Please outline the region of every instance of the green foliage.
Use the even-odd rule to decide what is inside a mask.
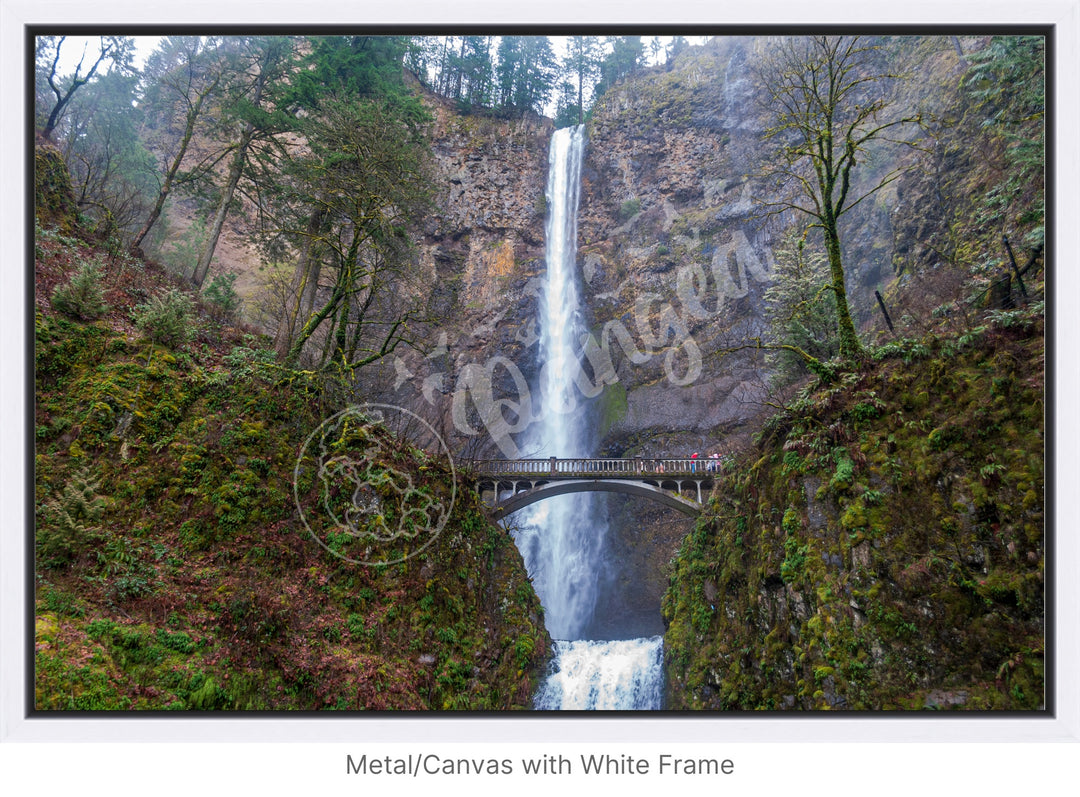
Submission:
[[[836,468],[830,480],[829,485],[830,489],[836,492],[844,492],[850,488],[854,480],[854,470],[855,466],[848,453],[845,449],[839,448],[834,451],[833,457],[836,464]]]
[[[396,108],[402,117],[415,124],[425,121],[429,115],[420,100],[408,90],[403,80],[401,65],[407,48],[407,39],[401,36],[330,35],[309,37],[308,55],[303,69],[291,75],[281,101],[285,106],[313,111],[321,109],[327,98],[359,100],[379,99]]]
[[[109,308],[104,299],[104,290],[102,284],[102,264],[96,260],[89,260],[82,263],[73,277],[67,283],[57,286],[51,297],[53,307],[66,315],[83,320],[93,320],[99,318],[107,312]]]
[[[227,692],[215,683],[212,677],[204,677],[197,685],[194,679],[192,684],[193,688],[188,697],[188,705],[189,709],[205,711],[229,709],[233,708],[233,700]]]
[[[610,52],[603,58],[599,68],[600,80],[595,89],[595,94],[599,96],[624,78],[638,71],[644,63],[644,45],[640,36],[622,36],[618,37],[609,37],[606,42],[611,48]]]
[[[186,277],[192,272],[205,246],[209,236],[209,232],[205,219],[197,218],[190,225],[184,233],[166,249],[161,252],[160,257],[170,268],[174,273]]]
[[[71,593],[45,583],[40,590],[39,599],[42,605],[47,611],[52,612],[60,616],[81,617],[85,615],[85,609],[77,597]]]
[[[190,341],[195,336],[194,303],[187,293],[174,288],[157,293],[148,302],[137,305],[133,312],[133,316],[136,326],[147,334],[154,342],[174,349]]]
[[[41,523],[37,529],[36,546],[38,559],[44,566],[53,567],[67,563],[86,553],[102,539],[102,532],[98,525],[103,518],[107,506],[106,499],[99,494],[100,482],[92,474],[88,466],[79,464],[70,474],[59,495],[45,502]]]
[[[973,102],[982,130],[1002,144],[1005,161],[1002,178],[981,197],[981,223],[999,229],[1014,219],[1025,227],[1038,229],[1040,242],[1044,212],[1042,194],[1045,157],[1045,37],[1030,36],[994,36],[986,47],[969,55],[970,66],[963,84]]]
[[[203,294],[206,301],[213,309],[219,321],[230,320],[234,319],[241,303],[241,299],[234,289],[234,284],[237,277],[236,273],[217,274],[203,290]]]
[[[157,573],[153,565],[146,561],[146,551],[144,546],[124,536],[112,534],[98,554],[97,558],[103,572],[103,578],[109,585],[109,594],[117,602],[129,601],[149,594],[157,584]]]
[[[496,72],[497,104],[503,109],[520,113],[530,112],[541,113],[549,98],[555,82],[557,61],[548,38],[541,36],[502,36],[499,43]]]
[[[535,651],[535,641],[532,637],[524,636],[518,639],[515,644],[515,652],[516,662],[519,670],[523,670],[527,668],[532,658]]]
[[[639,213],[641,209],[640,199],[632,198],[623,202],[619,209],[618,216],[619,220],[625,222]]]
[[[827,288],[830,279],[827,259],[820,253],[807,250],[805,236],[788,235],[775,253],[776,264],[772,281],[765,292],[765,312],[773,343],[797,347],[818,360],[828,360],[838,352],[836,308],[833,292]],[[776,369],[778,382],[786,383],[806,373],[808,368],[805,358],[791,351],[778,350],[767,353],[767,361]]]
[[[955,338],[897,342],[883,358],[826,386],[811,386],[761,438],[752,458],[721,474],[708,508],[674,561],[671,585],[663,601],[666,661],[673,708],[734,709],[1040,709],[1046,692],[1043,678],[1044,588],[1042,375],[1044,343],[1039,322],[992,324],[961,347]],[[724,600],[724,611],[707,613],[709,581]]]
[[[801,544],[797,536],[790,532],[784,541],[784,558],[781,564],[780,571],[781,579],[786,583],[791,583],[799,579],[803,576],[806,564],[809,546],[805,544]]]

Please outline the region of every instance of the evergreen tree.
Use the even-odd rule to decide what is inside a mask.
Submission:
[[[600,41],[597,37],[581,36],[572,36],[567,38],[566,51],[562,63],[562,72],[576,90],[577,125],[584,122],[586,103],[586,98],[591,99],[593,82],[600,73],[603,55]]]
[[[308,227],[291,231],[317,242],[319,255],[330,267],[332,282],[328,298],[300,319],[285,351],[285,363],[297,364],[305,344],[322,328],[326,338],[321,365],[352,370],[389,354],[405,337],[412,313],[401,304],[415,291],[401,289],[409,261],[408,226],[428,197],[427,146],[418,127],[410,126],[385,103],[376,100],[360,101],[323,98],[321,115],[304,126],[311,153],[294,159],[289,169],[301,206],[312,205],[317,211],[306,219]],[[310,219],[319,218],[312,237]]]
[[[304,150],[291,150],[273,207],[274,227],[266,244],[271,252],[291,251],[297,256],[293,280],[275,344],[280,360],[296,365],[306,345],[318,332],[324,340],[322,365],[350,370],[385,355],[402,341],[408,310],[398,313],[396,299],[413,295],[395,282],[395,271],[408,262],[408,239],[404,229],[427,197],[427,159],[430,149],[421,129],[429,117],[420,100],[407,89],[402,78],[408,41],[401,37],[323,37],[312,42],[310,57],[282,101],[296,119],[296,132],[307,142]],[[324,266],[328,272],[329,294],[319,293]],[[384,333],[378,344],[368,345],[371,337]]]
[[[471,106],[490,106],[493,88],[494,72],[490,46],[492,37],[482,36],[464,36],[462,40],[459,61],[461,79],[459,89],[455,98]]]
[[[837,329],[835,299],[829,288],[829,268],[827,259],[820,253],[807,248],[805,235],[787,235],[775,255],[775,268],[771,283],[764,295],[767,319],[774,348],[768,358],[777,371],[781,381],[786,382],[806,371],[807,355],[820,361],[831,359],[837,352]]]
[[[668,62],[673,60],[690,46],[688,40],[682,36],[673,36],[668,46],[666,54],[666,58]]]
[[[541,113],[554,87],[557,71],[557,62],[547,37],[535,36],[506,36],[501,39],[498,51],[498,65],[496,69],[498,85],[498,105],[504,109],[521,113]]]
[[[600,64],[600,80],[595,90],[597,95],[601,94],[620,80],[642,68],[644,60],[644,46],[640,37],[630,36],[608,38],[606,43],[611,49]]]

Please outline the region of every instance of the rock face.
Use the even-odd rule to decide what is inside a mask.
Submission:
[[[741,340],[761,323],[761,295],[770,275],[772,234],[756,216],[749,155],[761,128],[749,105],[748,40],[727,40],[607,92],[589,122],[578,236],[581,291],[592,334],[582,345],[586,361],[585,392],[595,400],[600,429],[597,449],[609,453],[679,453],[722,445],[718,434],[740,428],[757,413],[763,382],[761,357],[748,354],[729,357],[719,369],[709,362],[723,344]],[[442,180],[442,210],[425,223],[420,258],[436,289],[441,343],[425,356],[409,354],[386,366],[378,382],[394,387],[387,393],[435,415],[462,447],[504,457],[519,454],[513,443],[530,422],[529,387],[536,372],[536,311],[544,249],[545,182],[551,122],[534,118],[513,121],[459,115],[435,97],[435,154]]]
[[[446,434],[454,450],[467,457],[479,454],[502,456],[495,441],[513,439],[496,426],[492,413],[493,401],[526,399],[535,364],[535,320],[544,253],[545,189],[548,145],[553,128],[550,120],[532,116],[513,120],[455,113],[452,104],[435,96],[428,99],[435,119],[431,136],[438,177],[437,211],[423,222],[419,244],[421,266],[433,288],[432,318],[426,337],[435,341],[428,351],[406,353],[373,370],[372,389],[388,400],[411,408]]]
[[[762,138],[770,113],[760,102],[756,75],[770,42],[759,37],[719,38],[613,87],[599,99],[588,124],[578,238],[580,285],[590,337],[581,343],[585,366],[580,382],[596,421],[596,452],[608,456],[704,454],[744,449],[762,416],[775,412],[770,370],[761,352],[748,346],[765,326],[763,295],[774,272],[774,252],[794,218],[763,213]],[[536,320],[544,247],[545,183],[551,122],[462,116],[435,98],[435,153],[443,179],[443,210],[426,222],[420,256],[436,290],[438,325],[431,351],[397,357],[372,373],[386,398],[435,420],[463,461],[479,456],[518,457],[521,435],[535,417],[530,392],[536,380]],[[953,150],[942,154],[930,180],[922,173],[907,175],[852,211],[843,229],[852,311],[867,341],[885,329],[873,292],[879,291],[892,306],[900,335],[921,332],[911,318],[927,319],[951,287],[929,252],[912,241],[931,239],[927,197],[949,195],[953,208],[963,204],[955,194],[964,183],[950,171],[966,168]],[[611,616],[598,620],[620,636],[620,618],[651,616],[650,631],[662,631],[658,607],[674,542],[689,530],[689,522],[622,499],[609,502],[611,567],[602,577],[611,589]],[[966,63],[960,54],[983,45],[983,40],[911,39],[886,41],[890,58],[914,79],[888,87],[900,111],[927,106],[945,119]],[[864,190],[893,164],[911,162],[912,152],[878,151],[856,189]],[[923,274],[919,292],[898,292],[897,270]]]
[[[718,349],[743,340],[762,323],[762,295],[770,275],[772,231],[756,216],[753,155],[763,124],[752,100],[753,39],[728,39],[690,52],[668,68],[652,70],[609,91],[599,102],[589,124],[579,217],[578,249],[583,303],[592,338],[582,344],[587,364],[584,385],[597,426],[596,452],[606,455],[674,455],[721,450],[745,440],[749,421],[760,413],[767,377],[760,353],[740,353],[716,361]],[[425,223],[420,257],[437,293],[439,332],[431,352],[405,355],[385,364],[374,380],[388,400],[408,406],[446,433],[461,456],[520,457],[518,443],[532,419],[531,390],[536,380],[537,303],[543,270],[545,198],[550,121],[537,119],[507,120],[458,115],[451,106],[433,97],[435,156],[441,176],[441,211]],[[608,504],[610,565],[600,577],[608,592],[598,622],[613,637],[662,632],[659,601],[666,582],[664,569],[689,522],[643,502],[612,498]]]
[[[643,453],[681,454],[722,444],[716,433],[733,430],[755,414],[751,401],[762,392],[761,360],[751,356],[730,357],[718,368],[712,361],[720,345],[739,338],[761,320],[761,293],[771,271],[771,234],[756,216],[750,154],[762,127],[750,103],[750,78],[746,66],[751,40],[727,39],[608,92],[598,103],[591,126],[581,217],[583,272],[596,335],[614,351],[613,364],[622,391],[605,405],[603,449]]]
[[[60,233],[71,234],[78,228],[78,211],[69,173],[59,150],[51,142],[39,141],[35,147],[35,210],[37,223],[44,228],[56,228]]]

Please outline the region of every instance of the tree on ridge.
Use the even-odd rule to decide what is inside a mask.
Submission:
[[[886,84],[898,78],[878,65],[878,47],[855,35],[783,38],[761,74],[766,91],[765,100],[774,117],[764,136],[778,144],[767,173],[780,193],[765,203],[774,212],[794,211],[810,218],[810,227],[822,230],[831,278],[828,286],[835,296],[840,356],[845,359],[856,359],[864,352],[849,309],[839,223],[842,217],[867,198],[899,177],[903,169],[895,168],[866,188],[855,190],[853,178],[857,167],[866,161],[868,144],[876,140],[890,140],[891,131],[919,121],[917,117],[887,117]]]

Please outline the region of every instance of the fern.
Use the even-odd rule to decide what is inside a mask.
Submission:
[[[93,478],[86,466],[81,466],[76,469],[58,497],[45,503],[43,521],[37,532],[37,552],[45,566],[57,566],[73,560],[85,553],[102,539],[102,534],[97,525],[106,510],[106,500],[98,494],[99,482]]]

